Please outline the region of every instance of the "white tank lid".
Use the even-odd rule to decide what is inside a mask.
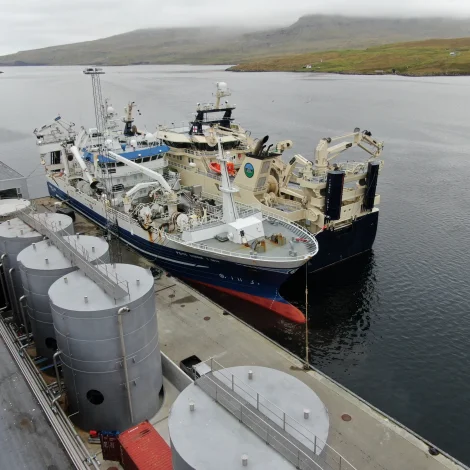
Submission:
[[[154,280],[150,271],[138,266],[126,264],[102,264],[99,269],[103,270],[106,266],[110,278],[117,274],[120,281],[127,281],[130,295],[116,300],[110,296],[98,285],[94,282],[81,271],[75,271],[67,275],[67,282],[65,282],[64,277],[60,278],[53,284],[49,290],[49,296],[52,304],[64,310],[72,310],[77,312],[84,311],[96,311],[119,308],[147,294],[154,285]]]
[[[64,214],[48,212],[38,213],[37,215],[40,220],[47,225],[49,229],[53,230],[55,232],[59,232],[67,228],[74,223],[72,218]]]
[[[15,218],[1,223],[0,226],[0,237],[7,238],[18,238],[16,237],[27,238],[42,236],[19,218]],[[59,232],[68,228],[73,222],[72,218],[63,214],[51,213],[40,213],[36,215],[48,228],[54,232]]]
[[[37,270],[57,270],[69,268],[72,264],[62,253],[62,252],[48,241],[44,240],[29,246],[20,252],[17,259],[26,269]],[[104,256],[108,251],[109,245],[104,239],[92,236],[80,236],[74,235],[64,237],[65,240],[78,250],[85,249],[88,253],[90,261],[94,261]]]
[[[24,199],[2,199],[0,202],[0,217],[5,217],[16,212],[18,210],[29,206],[31,201]]]
[[[21,220],[16,218],[0,223],[0,238],[36,238],[41,236],[41,235]]]

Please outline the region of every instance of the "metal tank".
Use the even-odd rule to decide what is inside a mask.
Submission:
[[[150,418],[158,411],[160,404],[159,396],[163,383],[155,304],[154,281],[150,271],[137,266],[125,264],[101,265],[107,269],[110,277],[128,282],[128,296],[117,300],[110,296],[81,271],[75,271],[57,280],[49,289],[51,308],[67,394],[70,414],[77,413],[73,419],[83,429],[113,430],[122,431],[137,423]]]
[[[328,466],[336,457],[326,445],[329,431],[329,418],[328,411],[316,393],[304,383],[290,374],[270,368],[255,366],[243,366],[224,368],[214,358],[196,366],[200,377],[179,394],[171,409],[168,424],[174,470],[237,470],[245,466],[255,469],[293,470],[297,468],[340,470],[338,466]]]
[[[13,217],[15,217],[15,215],[18,210],[27,208],[32,203],[26,199],[2,199],[0,202],[0,221],[4,221]]]
[[[13,317],[16,324],[22,324],[22,319],[21,310],[19,304],[19,299],[24,295],[21,278],[17,261],[17,256],[23,249],[32,244],[42,240],[44,237],[18,218],[14,218],[0,224],[0,256],[6,283],[5,282],[13,313]],[[73,235],[74,231],[73,220],[69,217],[61,214],[51,213],[42,213],[38,215],[38,219],[46,225],[51,230],[60,235]]]
[[[59,250],[47,240],[38,243],[34,243],[20,252],[17,258],[25,297],[25,307],[30,321],[35,343],[37,355],[52,359],[57,347],[48,294],[49,287],[59,278],[77,269]],[[92,236],[73,235],[64,237],[65,241],[80,252],[88,252],[90,263],[109,263],[109,245],[104,239]]]

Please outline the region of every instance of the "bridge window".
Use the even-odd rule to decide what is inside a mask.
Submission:
[[[57,151],[55,151],[51,152],[51,164],[60,164],[60,159],[61,151],[59,150]]]

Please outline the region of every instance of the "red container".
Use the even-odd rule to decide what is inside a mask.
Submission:
[[[123,432],[119,436],[119,440],[121,447],[121,463],[125,470],[173,470],[170,448],[164,440],[147,420]]]

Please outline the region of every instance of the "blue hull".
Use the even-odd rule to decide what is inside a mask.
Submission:
[[[294,321],[303,322],[304,318],[303,314],[280,296],[279,290],[282,285],[297,269],[270,269],[257,266],[251,267],[240,264],[192,254],[158,244],[134,235],[120,227],[119,232],[119,238],[156,264],[177,277],[210,286],[252,302],[271,310]],[[65,202],[77,211],[103,228],[107,226],[105,218],[77,200],[70,197],[59,188],[48,182],[48,189],[51,196]]]

